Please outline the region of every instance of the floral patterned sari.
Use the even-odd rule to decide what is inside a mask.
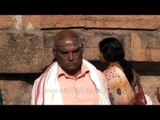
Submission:
[[[128,105],[141,104],[145,104],[146,100],[145,102],[143,102],[145,99],[143,91],[141,85],[139,89],[139,87],[140,83],[137,83],[136,79],[138,78],[137,74],[134,71],[134,79],[135,79],[131,86],[126,76],[122,70],[115,65],[111,66],[110,66],[103,72],[106,78],[108,85],[109,90],[109,94],[110,100],[112,105]],[[142,101],[142,103],[137,102],[137,100],[138,98],[138,101]],[[140,82],[139,80],[138,82]],[[143,94],[140,94],[141,93]]]

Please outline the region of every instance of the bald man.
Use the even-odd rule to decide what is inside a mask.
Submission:
[[[87,61],[83,59],[83,44],[82,40],[79,35],[75,32],[70,30],[63,30],[65,31],[61,31],[55,36],[53,52],[55,56],[56,60],[52,63],[40,77],[35,80],[32,91],[31,104],[34,105],[110,105],[110,101],[108,96],[108,89],[107,84],[105,78],[101,72],[95,68],[92,64]]]

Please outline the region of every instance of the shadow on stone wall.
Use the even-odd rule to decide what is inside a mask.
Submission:
[[[160,69],[159,71],[160,66],[160,62],[136,62],[130,61],[130,62],[133,66],[133,67],[140,75],[145,76],[160,76]],[[105,68],[106,70],[107,65],[106,64],[99,61],[89,61],[92,63],[100,70],[103,71]]]
[[[142,76],[160,76],[160,72],[159,70],[160,66],[160,62],[131,62],[131,63],[136,71]],[[11,74],[7,73],[9,74],[0,74],[0,80],[21,80],[26,82],[30,84],[33,84],[34,80],[42,74],[40,73],[31,73],[27,74],[29,73],[25,74],[17,73]],[[90,61],[92,64],[96,66],[96,68],[102,71],[106,69],[107,65],[106,64],[99,61]],[[45,70],[44,68],[43,72]]]
[[[34,80],[40,76],[42,74],[40,73],[33,73],[31,74],[0,74],[0,80],[8,80],[12,81],[19,80],[26,82],[29,84],[33,84]]]

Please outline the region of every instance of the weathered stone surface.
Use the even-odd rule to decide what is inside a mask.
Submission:
[[[0,15],[0,30],[4,30],[11,29],[14,21],[14,16],[10,15]]]
[[[75,27],[94,28],[103,28],[128,29],[151,29],[149,30],[159,29],[160,27],[160,22],[159,24],[160,16],[158,15],[120,15],[51,15],[53,16],[47,15],[43,15],[45,16],[41,16],[41,28],[54,28]]]
[[[100,57],[99,48],[84,48],[84,52],[83,57],[88,60],[91,60],[100,59]]]
[[[44,15],[43,17],[42,15],[41,22],[42,20],[41,24],[41,28],[48,28],[46,29],[51,28],[62,28],[66,27],[64,28],[68,27],[66,28],[73,27],[83,27],[87,24],[86,23],[85,24],[86,20],[84,15]]]
[[[54,50],[53,52],[54,42],[54,37],[57,32],[58,31],[54,31],[50,32],[47,31],[43,33],[43,47],[44,55],[43,59],[44,63],[43,61],[43,66],[47,66],[52,63],[52,62],[54,58],[54,52],[53,54]]]
[[[94,16],[89,15],[87,16],[86,17],[87,23],[86,27],[89,28],[114,28],[119,29],[117,28],[126,29],[159,29],[160,27],[160,22],[159,24],[160,16],[158,15],[137,15],[139,16],[135,15],[92,15]]]
[[[0,71],[2,73],[24,73],[33,72],[33,73],[38,71],[38,72],[44,67],[42,63],[43,63],[43,51],[42,34],[39,32],[0,32],[0,36],[1,36],[4,38],[0,48],[0,55],[1,53],[0,60],[1,61],[0,68],[1,68]]]
[[[2,91],[3,103],[5,105],[30,105],[31,95],[32,85],[20,80],[0,80],[0,87]]]
[[[152,31],[149,32],[131,33],[131,48],[130,46],[131,51],[130,52],[131,56],[130,60],[135,61],[146,61],[159,62],[160,60],[160,55],[159,57],[160,51],[160,41],[159,36],[160,38],[159,32],[150,32]]]
[[[158,85],[160,85],[160,80],[159,82],[160,76],[141,76],[140,79],[141,77],[141,82],[144,92],[151,97],[152,100],[154,105],[160,105],[160,104],[157,99],[157,95],[155,94],[157,90]]]
[[[41,22],[44,22],[40,20],[43,20],[41,19],[41,15],[26,15],[28,16],[24,15],[26,16],[22,16],[22,28],[25,29],[29,30],[36,29],[40,29],[41,27]]]
[[[56,31],[52,31],[50,32],[47,31],[43,32],[43,47],[46,48],[53,48],[54,44],[54,36],[55,36],[57,32]]]
[[[160,29],[160,22],[159,24],[160,19],[160,15],[27,15],[29,16],[23,15],[18,15],[22,18],[19,22],[20,23],[23,29],[39,29],[43,28],[45,29],[64,28],[78,27],[87,28],[104,28],[123,29],[140,29],[144,30],[145,29],[152,30],[156,30]],[[9,15],[3,16],[5,15],[1,15],[0,18],[0,29],[8,29],[12,27],[15,23],[17,20],[13,18],[15,18],[15,16]]]

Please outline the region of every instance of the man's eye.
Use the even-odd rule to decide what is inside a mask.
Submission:
[[[61,52],[61,54],[68,54],[68,52]]]
[[[73,53],[77,53],[81,50],[80,49],[76,49],[78,50],[73,51]]]

